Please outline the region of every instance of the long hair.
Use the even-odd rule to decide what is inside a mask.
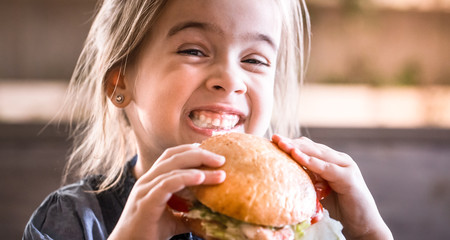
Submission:
[[[136,139],[124,111],[115,107],[108,99],[105,89],[105,76],[112,68],[119,67],[122,71],[126,71],[127,64],[131,63],[143,40],[151,29],[164,7],[166,0],[105,0],[98,3],[96,15],[71,79],[65,104],[70,112],[70,121],[73,128],[71,135],[73,139],[73,147],[64,172],[63,183],[91,175],[102,175],[103,179],[98,191],[103,191],[116,185],[123,174],[123,166],[136,152]],[[309,17],[304,0],[276,0],[280,8],[282,19],[282,33],[277,66],[274,94],[274,116],[284,116],[280,118],[273,117],[270,131],[290,136],[296,135],[299,128],[298,116],[295,112],[296,104],[290,104],[298,102],[299,87],[303,79],[306,66],[306,58],[309,54]]]
[[[287,1],[279,0],[278,3],[281,11],[282,21],[281,41],[278,51],[278,60],[275,79],[274,92],[274,106],[272,116],[271,125],[266,135],[270,136],[275,133],[281,134],[292,138],[300,136],[300,115],[298,105],[300,101],[300,89],[305,77],[310,54],[311,42],[311,32],[310,19],[306,4],[304,0],[293,0]]]

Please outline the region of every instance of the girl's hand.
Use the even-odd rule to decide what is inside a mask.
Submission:
[[[340,221],[344,227],[344,232],[349,239],[393,239],[391,232],[381,217],[378,211],[374,200],[369,190],[364,181],[361,173],[356,163],[347,154],[336,151],[322,144],[316,143],[305,137],[294,140],[277,135],[273,135],[272,141],[310,171],[319,176],[312,178],[317,188],[324,190],[328,184],[334,192],[328,198],[323,201],[324,206],[329,210],[331,216]]]
[[[167,210],[167,203],[173,194],[189,186],[205,184],[217,184],[223,182],[225,178],[225,172],[221,171],[210,171],[194,169],[201,166],[218,167],[222,165],[225,161],[224,157],[215,154],[200,148],[196,145],[193,144],[189,145],[183,145],[172,148],[166,150],[146,173],[138,179],[130,194],[122,214],[115,228],[111,234],[110,239],[167,239],[174,235],[190,231],[180,222]]]

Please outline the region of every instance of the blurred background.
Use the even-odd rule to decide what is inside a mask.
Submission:
[[[294,103],[300,108],[304,134],[335,149],[350,154],[358,164],[385,220],[391,228],[396,239],[450,239],[450,85],[450,0],[308,0],[312,24],[312,50],[307,81],[302,89],[300,103]],[[60,109],[67,85],[91,23],[96,2],[92,0],[0,0],[0,177],[0,230],[3,239],[19,239],[29,217],[47,195],[60,186],[61,173],[70,144],[64,119],[59,127],[54,124],[44,127]]]

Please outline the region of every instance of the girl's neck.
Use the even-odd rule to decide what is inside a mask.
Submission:
[[[136,180],[138,179],[148,171],[153,165],[160,155],[156,154],[144,154],[138,151],[138,156],[137,161],[135,165],[132,170],[132,173]]]

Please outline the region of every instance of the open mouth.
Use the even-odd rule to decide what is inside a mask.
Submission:
[[[226,113],[220,113],[202,110],[195,110],[190,113],[189,116],[195,126],[199,128],[218,130],[230,130],[234,128],[240,121],[240,116],[236,114]]]

